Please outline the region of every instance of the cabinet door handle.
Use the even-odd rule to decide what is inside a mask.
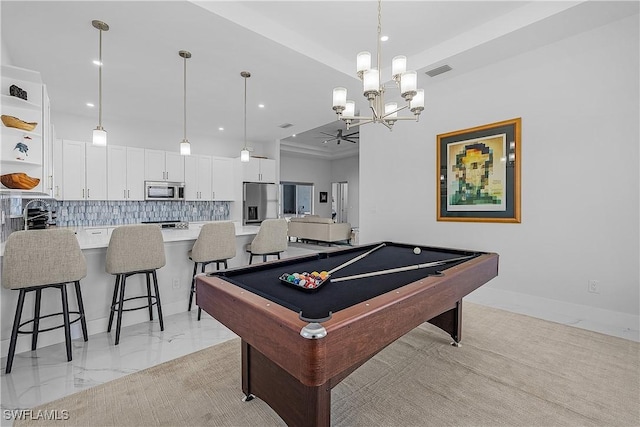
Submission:
[[[126,190],[123,189],[123,197],[126,198]]]
[[[212,192],[212,199],[215,199],[215,192],[216,191]]]
[[[91,198],[90,197],[90,189],[87,189],[87,199]]]
[[[85,196],[85,189],[82,189],[82,197],[84,200]]]
[[[130,198],[130,190],[127,190],[127,198]]]

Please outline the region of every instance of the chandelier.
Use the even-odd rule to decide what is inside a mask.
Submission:
[[[418,121],[420,113],[424,110],[424,89],[417,89],[417,71],[406,71],[407,58],[403,56],[395,56],[392,61],[392,77],[395,83],[388,87],[380,80],[381,44],[382,31],[381,20],[381,0],[378,0],[377,55],[376,69],[371,67],[371,52],[360,52],[357,56],[357,74],[363,83],[363,94],[368,100],[372,112],[372,116],[355,116],[355,102],[347,99],[347,90],[343,87],[337,87],[333,89],[333,109],[341,120],[346,123],[346,129],[368,123],[381,123],[391,130],[397,120],[409,120]],[[404,106],[398,107],[398,102],[385,102],[385,90],[399,87],[402,98],[407,102]],[[398,116],[398,112],[408,108],[414,116]]]

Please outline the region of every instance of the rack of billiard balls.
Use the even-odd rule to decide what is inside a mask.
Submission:
[[[311,273],[306,272],[300,273],[294,273],[290,274],[286,273],[280,276],[280,280],[288,284],[301,288],[311,290],[316,289],[326,282],[326,281],[330,276],[328,272],[326,271],[319,272],[315,271]]]

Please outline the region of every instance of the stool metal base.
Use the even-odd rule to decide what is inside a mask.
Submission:
[[[193,299],[195,292],[195,282],[196,284],[195,278],[197,271],[198,264],[201,264],[201,273],[205,273],[205,267],[209,264],[216,263],[216,270],[220,270],[220,264],[223,263],[224,269],[228,269],[227,259],[223,260],[217,260],[202,262],[194,262],[194,267],[192,277],[188,308],[188,311],[192,311],[191,310]],[[200,321],[201,319],[201,315],[202,309],[198,306],[198,311],[197,320]]]
[[[263,254],[255,254],[251,252],[249,252],[250,256],[249,263],[250,266],[252,263],[253,257],[256,256],[262,256],[263,262],[266,262],[268,256],[277,256],[277,259],[280,260],[280,252],[269,253]]]
[[[148,308],[150,321],[153,321],[153,306],[157,306],[158,317],[161,331],[164,331],[164,326],[159,292],[157,279],[156,270],[134,272],[117,274],[116,275],[115,283],[111,306],[107,332],[111,332],[114,316],[117,311],[116,336],[115,345],[119,345],[122,319],[122,313],[126,311],[133,311]],[[125,292],[126,278],[136,274],[145,274],[146,278],[147,295],[125,298],[124,296]],[[124,309],[124,302],[143,298],[147,300],[147,304],[137,307]],[[151,276],[153,278],[155,296],[151,292]]]
[[[81,323],[84,341],[88,341],[88,336],[81,291],[79,281],[74,282],[78,307],[78,311],[70,311],[68,307],[67,289],[66,288],[67,283],[37,286],[19,289],[20,292],[17,305],[12,331],[5,373],[10,374],[12,367],[18,334],[32,334],[32,342],[31,351],[36,350],[37,346],[37,341],[39,333],[61,328],[65,328],[65,340],[67,357],[67,361],[71,361],[72,357],[70,325],[80,320]],[[60,289],[61,293],[62,307],[62,312],[40,316],[41,296],[41,291],[46,288],[55,288]],[[25,300],[26,293],[36,291],[34,313],[34,318],[24,322],[20,322]],[[48,318],[63,315],[63,322],[62,324],[44,329],[40,329],[40,319]],[[29,330],[20,329],[33,322],[33,328]],[[70,314],[79,316],[70,322]]]

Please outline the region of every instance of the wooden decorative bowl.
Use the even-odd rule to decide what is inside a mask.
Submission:
[[[6,115],[1,115],[1,119],[4,125],[8,127],[11,127],[27,131],[32,131],[37,127],[37,122],[26,122],[19,119],[15,117]]]
[[[6,187],[10,189],[30,190],[34,188],[39,184],[40,180],[39,178],[33,178],[24,173],[14,173],[10,174],[0,175],[0,182]]]

